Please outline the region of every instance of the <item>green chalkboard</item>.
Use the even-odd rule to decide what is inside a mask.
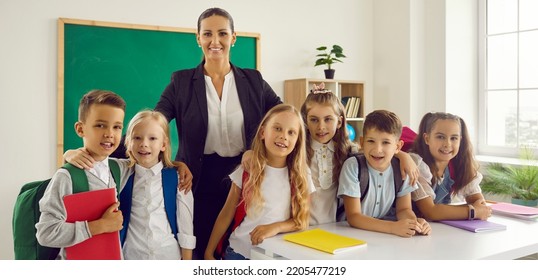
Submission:
[[[197,44],[194,29],[112,23],[60,18],[58,22],[59,37],[58,46],[58,165],[62,165],[62,155],[66,150],[82,147],[82,139],[77,136],[73,127],[78,118],[78,103],[83,95],[93,89],[103,89],[110,90],[122,96],[127,104],[124,126],[124,133],[130,119],[140,110],[154,108],[162,92],[169,82],[172,72],[182,69],[194,68],[201,62],[203,54]],[[257,68],[259,64],[259,34],[238,32],[237,40],[231,54],[232,63],[242,68]],[[178,146],[177,131],[173,122],[171,123],[172,157],[174,157]]]

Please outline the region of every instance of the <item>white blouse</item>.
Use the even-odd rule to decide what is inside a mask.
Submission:
[[[211,77],[205,76],[206,93],[208,109],[208,127],[206,141],[204,150],[204,154],[209,154],[216,153],[223,157],[232,157],[237,155],[246,150],[246,139],[244,133],[244,118],[233,73],[231,70],[225,77],[221,99],[219,99],[217,91],[213,85]],[[200,128],[191,128],[195,130]]]
[[[310,167],[312,174],[312,180],[316,190],[311,196],[310,219],[310,225],[315,225],[333,222],[336,222],[337,197],[336,198],[337,186],[333,177],[333,164],[335,148],[332,140],[325,145],[314,140],[311,143],[311,147],[314,151],[313,157],[311,161]]]
[[[177,209],[178,240],[175,239],[172,233],[164,207],[164,199],[162,187],[162,178],[161,171],[163,167],[162,161],[149,169],[143,167],[139,165],[135,165],[135,172],[132,201],[131,216],[128,231],[123,249],[125,259],[145,260],[156,260],[173,259],[177,260],[181,258],[181,253],[180,248],[193,249],[196,243],[196,239],[193,233],[193,197],[192,192],[186,193],[178,191],[176,199]]]

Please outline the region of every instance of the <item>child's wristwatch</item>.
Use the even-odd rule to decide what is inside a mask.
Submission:
[[[468,204],[469,212],[468,216],[468,220],[474,220],[475,218],[475,208],[470,204]]]

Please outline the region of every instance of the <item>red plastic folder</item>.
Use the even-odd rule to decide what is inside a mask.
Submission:
[[[109,188],[105,189],[90,191],[64,196],[63,200],[67,211],[67,222],[86,221],[91,221],[99,219],[108,208],[112,204],[116,202],[116,197],[115,188]],[[65,248],[67,260],[121,260],[121,248],[119,238],[119,232],[111,232],[97,235],[73,246]]]

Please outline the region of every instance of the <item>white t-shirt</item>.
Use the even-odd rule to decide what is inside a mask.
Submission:
[[[256,226],[269,224],[288,220],[291,216],[291,195],[289,175],[287,167],[281,168],[274,168],[266,165],[264,172],[265,176],[261,186],[261,194],[265,202],[257,214],[254,210],[248,211],[242,223],[234,230],[229,239],[230,245],[235,251],[247,258],[250,258],[250,253],[253,246],[250,239],[250,233]],[[240,188],[242,188],[242,177],[244,169],[241,166],[230,175],[231,180]],[[309,174],[308,175],[308,187],[311,192],[315,190]]]

